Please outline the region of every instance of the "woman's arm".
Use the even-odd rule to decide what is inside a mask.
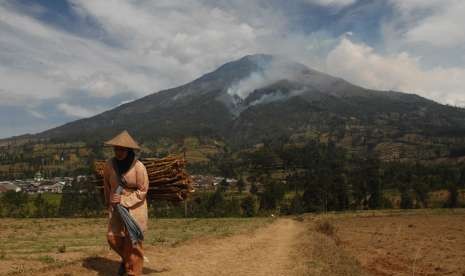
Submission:
[[[122,194],[121,197],[121,203],[124,207],[129,208],[131,208],[136,205],[144,201],[145,201],[149,185],[149,181],[147,171],[145,167],[145,166],[141,163],[137,165],[136,170],[136,174],[137,190],[132,193],[128,195]]]

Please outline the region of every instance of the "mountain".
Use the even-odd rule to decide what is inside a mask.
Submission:
[[[31,137],[38,139],[59,142],[73,142],[82,141],[88,143],[100,142],[126,129],[144,143],[166,139],[177,141],[185,137],[208,137],[222,140],[234,149],[248,148],[267,140],[289,138],[297,143],[312,139],[327,142],[331,141],[355,154],[375,153],[385,160],[432,160],[465,155],[465,109],[443,105],[416,95],[391,91],[379,91],[362,88],[346,81],[311,69],[303,65],[280,57],[260,54],[246,56],[238,60],[227,63],[215,70],[187,84],[155,93],[92,117],[72,122]]]

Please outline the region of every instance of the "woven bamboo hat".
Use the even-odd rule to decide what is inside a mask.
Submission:
[[[130,135],[130,134],[125,130],[113,138],[103,143],[106,145],[112,146],[116,146],[140,150],[140,146],[138,144]]]

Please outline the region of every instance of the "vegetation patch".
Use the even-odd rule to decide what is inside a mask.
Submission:
[[[321,220],[318,220],[316,223],[315,228],[317,232],[324,234],[330,237],[334,237],[336,233],[337,229],[336,228],[329,220],[325,219]]]

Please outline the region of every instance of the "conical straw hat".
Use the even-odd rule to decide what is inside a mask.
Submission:
[[[125,130],[113,138],[103,143],[106,145],[115,146],[117,146],[135,149],[140,149],[140,147],[136,141],[132,138],[126,130]]]

